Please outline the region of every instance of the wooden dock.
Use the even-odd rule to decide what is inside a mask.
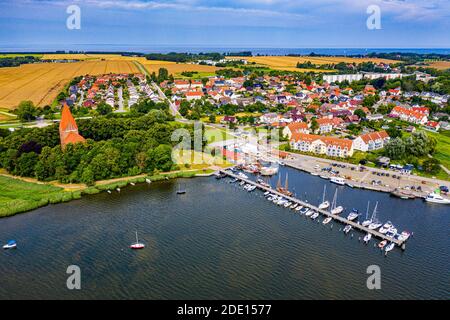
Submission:
[[[304,207],[311,209],[318,212],[324,216],[329,217],[341,223],[347,225],[351,225],[355,229],[367,234],[368,233],[372,234],[372,236],[382,240],[386,240],[389,242],[393,242],[404,250],[406,247],[405,241],[401,241],[396,239],[393,239],[375,230],[370,229],[361,225],[361,224],[349,220],[345,218],[338,215],[333,215],[329,212],[321,209],[309,203],[300,200],[293,197],[287,196],[269,187],[264,186],[252,180],[246,179],[227,170],[219,170],[220,173],[245,182],[248,184],[256,186],[259,190],[268,191],[273,194],[280,196],[289,201],[295,203],[299,204]]]

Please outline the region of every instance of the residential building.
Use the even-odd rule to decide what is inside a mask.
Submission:
[[[283,129],[283,136],[287,136],[290,139],[294,133],[304,133],[309,134],[309,127],[307,123],[303,122],[292,122]]]
[[[294,133],[291,138],[290,141],[291,148],[294,150],[298,150],[304,152],[309,152],[317,154],[324,154],[328,156],[345,158],[353,155],[354,150],[353,147],[353,140],[334,138],[336,137],[330,137],[300,133]]]
[[[359,150],[364,152],[376,150],[381,149],[386,145],[390,138],[387,132],[383,130],[383,131],[367,133],[358,137],[353,141],[354,149]]]

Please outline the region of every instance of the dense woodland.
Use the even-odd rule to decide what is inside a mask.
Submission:
[[[43,128],[22,129],[11,133],[2,130],[0,137],[0,166],[15,175],[36,178],[42,181],[58,180],[65,183],[76,183],[81,182],[90,185],[99,180],[149,173],[163,172],[178,169],[172,161],[171,153],[174,142],[170,140],[174,130],[181,128],[188,129],[192,138],[194,128],[190,126],[174,122],[172,117],[166,111],[152,110],[149,114],[142,116],[119,116],[113,115],[78,121],[79,133],[87,139],[87,143],[73,145],[69,144],[63,152],[60,146],[58,124]]]
[[[13,57],[1,58],[0,61],[0,68],[5,67],[17,67],[23,64],[26,64],[40,62],[40,59],[36,57],[32,56],[19,56],[17,57]]]

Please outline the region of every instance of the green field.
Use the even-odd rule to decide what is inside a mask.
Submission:
[[[46,205],[52,203],[56,203],[68,201],[79,197],[82,193],[71,192],[65,191],[61,188],[49,185],[33,183],[28,182],[3,176],[0,176],[0,217],[10,216],[18,213],[32,210]]]
[[[215,142],[219,142],[221,141],[233,139],[234,137],[229,134],[225,131],[221,129],[206,127],[205,132],[205,137],[207,141],[208,144]]]
[[[176,73],[173,78],[187,80],[191,79],[194,80],[199,80],[201,79],[215,76],[215,73],[211,72],[199,72],[193,74],[192,77],[189,77],[181,75],[181,73]]]
[[[441,162],[446,168],[450,169],[450,133],[449,131],[445,131],[440,133],[435,133],[427,131],[427,134],[435,138],[437,142],[436,151],[435,155],[434,153],[434,158],[435,158],[441,161]]]

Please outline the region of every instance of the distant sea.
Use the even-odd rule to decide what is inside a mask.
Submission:
[[[395,52],[423,53],[450,54],[450,48],[278,48],[220,47],[192,46],[161,46],[139,45],[113,44],[76,44],[70,45],[52,44],[44,45],[26,45],[4,46],[0,47],[0,52],[43,52],[66,51],[87,51],[110,52],[126,52],[149,53],[189,52],[189,53],[212,52],[218,52],[222,53],[231,52],[251,51],[255,55],[283,55],[292,54],[307,55],[313,52],[317,54],[330,55],[364,55],[372,52],[383,53]]]

